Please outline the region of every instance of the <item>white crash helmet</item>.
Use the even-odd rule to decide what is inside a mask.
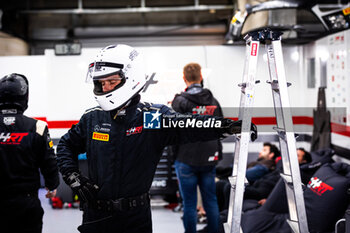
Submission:
[[[89,83],[94,82],[94,87],[93,92],[96,100],[103,110],[108,111],[122,107],[133,97],[142,90],[146,82],[146,76],[144,67],[144,63],[141,56],[138,51],[127,45],[120,44],[116,45],[111,45],[104,48],[98,53],[94,62],[90,63],[86,80]],[[117,85],[114,89],[107,92],[102,92],[102,86],[99,80],[118,74],[121,78],[121,83]]]

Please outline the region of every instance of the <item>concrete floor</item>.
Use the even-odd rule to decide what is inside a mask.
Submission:
[[[77,209],[68,208],[66,209],[53,209],[49,203],[48,199],[45,198],[46,191],[42,188],[39,192],[39,196],[44,210],[45,211],[43,221],[43,233],[78,233],[77,227],[81,224],[82,212]],[[184,231],[181,218],[183,212],[173,212],[172,210],[164,208],[164,204],[166,203],[159,200],[151,200],[152,208],[153,230],[154,233],[183,233]],[[201,224],[197,226],[197,230],[203,228],[205,225]]]

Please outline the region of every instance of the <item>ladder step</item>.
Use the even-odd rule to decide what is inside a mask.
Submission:
[[[284,128],[274,127],[272,128],[276,131],[278,132],[276,133],[285,133],[285,129]]]
[[[245,88],[247,85],[247,83],[245,82],[243,83],[239,83],[238,86],[241,87]],[[260,83],[260,80],[256,80],[255,83],[256,84]]]
[[[238,86],[240,87],[244,87],[245,88],[247,84],[245,82],[243,83],[239,83]]]
[[[286,137],[286,133],[284,128],[273,127],[274,130],[276,130],[279,137],[280,138],[285,141],[287,140]]]
[[[286,184],[287,182],[288,185],[292,185],[293,181],[292,183],[292,176],[291,175],[287,175],[282,173],[280,173],[280,175]]]
[[[230,183],[233,188],[236,182],[237,176],[232,176],[228,177]],[[245,179],[244,184],[247,185],[250,183],[248,181],[245,176]]]
[[[267,83],[272,85],[272,89],[277,90],[279,89],[278,80],[273,80],[272,82],[269,80],[266,81]],[[292,84],[289,82],[287,82],[287,87],[291,86]]]
[[[273,126],[273,130],[277,131],[279,137],[282,137],[280,138],[285,139],[285,130],[284,128],[274,127]],[[300,135],[296,133],[294,134],[296,139],[300,136]]]
[[[287,219],[287,223],[288,223],[292,230],[292,232],[299,232],[299,226],[297,225],[299,225],[297,221],[294,221]]]

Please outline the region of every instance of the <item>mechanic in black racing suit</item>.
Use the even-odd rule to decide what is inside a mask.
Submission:
[[[28,106],[28,100],[29,86],[27,78],[23,74],[12,73],[0,79],[0,184],[0,228],[2,233],[38,233],[42,232],[42,221],[44,213],[38,195],[38,190],[40,187],[40,178],[39,167],[44,179],[47,190],[46,197],[49,198],[54,197],[56,193],[56,189],[59,184],[58,168],[53,148],[53,144],[49,136],[48,128],[46,122],[27,117],[23,114]]]
[[[159,159],[165,145],[217,139],[226,134],[240,133],[241,123],[226,119],[207,116],[179,116],[171,109],[164,105],[141,103],[139,94],[146,82],[146,77],[141,56],[138,51],[129,46],[120,44],[106,47],[100,51],[94,62],[89,65],[87,80],[92,80],[94,84],[94,96],[100,106],[87,110],[78,123],[71,128],[61,139],[57,147],[58,165],[65,181],[78,195],[82,203],[83,217],[83,224],[77,228],[81,232],[107,233],[122,232],[134,233],[152,232],[150,202],[148,194]],[[83,176],[79,171],[77,163],[77,155],[86,152],[88,163],[88,177]],[[251,135],[256,136],[256,127]],[[204,128],[205,123],[209,128]]]

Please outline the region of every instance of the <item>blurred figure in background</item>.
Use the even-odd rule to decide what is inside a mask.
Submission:
[[[48,190],[46,196],[48,198],[54,197],[59,183],[58,170],[52,143],[46,123],[42,121],[27,117],[23,114],[28,106],[28,80],[24,75],[13,73],[0,79],[0,184],[0,227],[2,233],[40,233],[42,229],[43,210],[38,195],[38,190],[40,187],[40,179],[39,168],[44,177],[46,190]]]
[[[304,149],[305,148],[299,147],[301,148],[297,148],[297,153],[299,165],[305,164],[306,163],[310,163],[312,162],[312,158],[311,154]]]
[[[175,150],[176,154],[175,167],[180,186],[180,191],[182,196],[184,209],[183,222],[186,233],[192,233],[196,232],[197,216],[197,184],[200,190],[204,209],[207,219],[208,226],[207,230],[211,233],[218,232],[219,224],[219,212],[216,195],[215,176],[216,172],[215,167],[222,155],[222,146],[220,140],[217,139],[212,141],[191,143],[178,146]],[[176,95],[172,102],[172,106],[174,110],[180,113],[187,113],[205,115],[223,116],[221,108],[219,103],[208,89],[203,88],[201,84],[203,80],[201,72],[201,66],[196,63],[189,63],[183,69],[183,79],[187,87],[185,91]]]
[[[250,183],[251,184],[265,175],[274,170],[275,170],[277,162],[275,162],[280,160],[280,152],[278,148],[274,145],[270,143],[266,142],[265,142],[262,149],[259,154],[257,161],[252,162],[247,165],[246,176],[246,177]]]

